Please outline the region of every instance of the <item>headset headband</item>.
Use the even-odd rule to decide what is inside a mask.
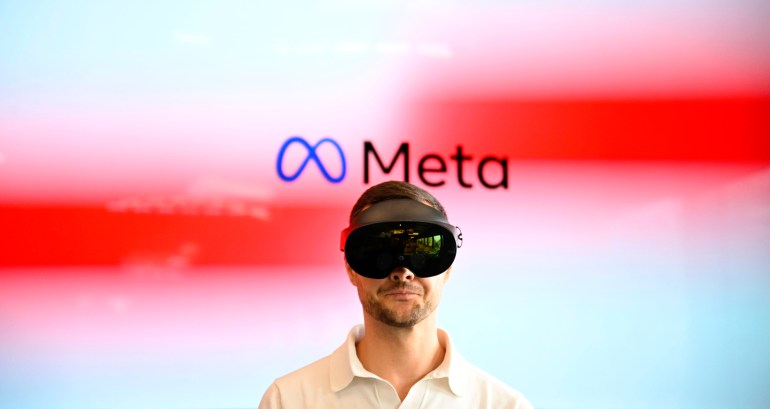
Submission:
[[[419,201],[410,199],[392,199],[376,203],[367,208],[357,215],[351,223],[351,227],[359,227],[370,224],[382,222],[407,221],[414,221],[449,224],[449,222],[445,215],[436,209]]]
[[[441,212],[434,208],[419,201],[411,199],[391,199],[376,203],[367,208],[360,213],[351,221],[350,226],[343,231],[341,237],[340,249],[344,252],[345,241],[350,232],[364,226],[378,223],[393,222],[417,222],[430,223],[440,225],[453,233],[457,241],[457,247],[462,246],[462,234],[456,226],[450,224],[446,216]]]

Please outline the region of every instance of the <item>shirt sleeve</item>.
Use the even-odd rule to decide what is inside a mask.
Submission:
[[[275,383],[272,383],[268,388],[264,394],[260,403],[258,409],[281,409],[282,407],[280,393],[280,391]]]

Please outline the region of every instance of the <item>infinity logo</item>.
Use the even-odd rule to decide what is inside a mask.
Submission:
[[[276,165],[278,175],[283,181],[290,182],[296,180],[304,170],[310,160],[315,161],[319,169],[323,175],[329,182],[338,183],[342,181],[346,174],[346,162],[344,154],[340,146],[333,140],[329,138],[323,138],[314,145],[312,147],[307,141],[300,137],[294,136],[287,140],[282,146],[279,152]],[[317,149],[323,144],[328,142],[332,144],[336,149],[339,154],[341,162],[341,174],[337,177],[332,177],[327,170],[316,153]],[[296,172],[292,175],[286,175],[283,170],[283,164],[284,156],[288,148],[294,143],[299,143],[307,149],[308,154]]]

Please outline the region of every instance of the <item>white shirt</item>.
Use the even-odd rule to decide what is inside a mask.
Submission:
[[[367,408],[386,409],[470,409],[533,409],[532,405],[522,394],[467,362],[452,346],[450,338],[445,331],[439,329],[439,342],[447,349],[443,362],[410,389],[403,402],[399,398],[395,388],[383,379],[365,369],[357,356],[355,345],[364,335],[364,325],[358,325],[351,330],[345,343],[330,355],[276,380],[266,391],[258,409],[303,409],[307,408],[334,409],[363,409]]]

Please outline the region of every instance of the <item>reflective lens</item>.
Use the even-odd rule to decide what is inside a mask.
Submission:
[[[364,226],[354,230],[347,236],[344,249],[347,262],[355,272],[363,276],[371,278],[386,278],[395,268],[404,267],[420,277],[429,277],[443,273],[451,266],[456,256],[457,246],[453,233],[441,225],[423,222],[384,222]]]

